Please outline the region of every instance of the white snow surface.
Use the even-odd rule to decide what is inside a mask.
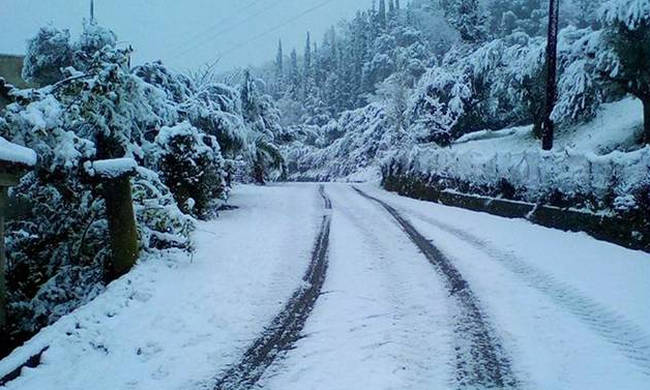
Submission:
[[[0,362],[0,376],[4,376],[46,345],[51,346],[43,356],[43,363],[36,369],[24,368],[20,378],[7,384],[6,389],[64,389],[68,390],[161,389],[198,389],[207,385],[230,364],[238,360],[243,352],[283,306],[300,283],[309,263],[313,244],[320,222],[322,202],[315,186],[290,185],[259,187],[239,186],[230,201],[241,209],[222,213],[217,220],[199,224],[194,236],[198,249],[192,259],[183,254],[169,252],[165,258],[145,258],[128,274],[110,285],[104,294],[42,331],[22,347]]]
[[[100,160],[92,162],[92,164],[87,169],[91,175],[92,174],[107,178],[114,178],[122,176],[129,173],[135,173],[138,166],[136,161],[131,158],[118,158],[116,159]]]
[[[512,220],[400,197],[364,184],[361,188],[392,205],[451,259],[479,298],[481,307],[508,354],[521,389],[644,389],[650,379],[649,361],[636,361],[634,351],[648,358],[650,343],[650,309],[646,303],[650,293],[650,255],[596,240],[584,234],[567,233],[534,225],[524,220]],[[319,301],[296,348],[267,372],[259,387],[272,390],[313,389],[455,389],[453,335],[449,315],[453,312],[439,276],[384,210],[354,193],[347,185],[327,185],[333,204],[330,268],[324,294]],[[472,244],[436,226],[431,221],[442,223],[467,233],[478,241]],[[634,333],[635,344],[623,347],[627,330]]]
[[[28,356],[50,344],[38,369],[24,369],[22,377],[8,384],[7,389],[209,389],[213,378],[240,358],[244,350],[287,301],[306,269],[323,210],[315,184],[292,184],[264,187],[238,186],[231,201],[242,209],[224,213],[219,220],[201,224],[195,236],[198,250],[192,261],[172,252],[166,259],[145,259],[128,275],[112,284],[102,296],[51,326],[0,363],[0,375],[5,373]],[[650,255],[596,240],[582,233],[567,233],[524,222],[400,197],[368,184],[360,188],[392,205],[453,262],[473,289],[486,319],[508,355],[521,389],[544,389],[644,390],[650,380]],[[429,389],[456,389],[453,319],[454,303],[437,272],[382,207],[357,195],[348,184],[328,184],[325,188],[333,203],[328,272],[324,288],[297,344],[270,367],[257,387],[270,390]]]
[[[14,163],[29,166],[34,166],[37,160],[37,156],[35,152],[31,149],[12,143],[8,141],[4,138],[0,136],[0,161]]]

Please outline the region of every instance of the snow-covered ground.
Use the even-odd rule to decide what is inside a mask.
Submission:
[[[393,160],[387,160],[385,164],[399,175],[407,171],[418,176],[444,177],[471,184],[476,187],[498,188],[504,180],[517,189],[520,200],[535,202],[546,199],[556,191],[568,198],[592,197],[602,204],[592,206],[600,209],[594,211],[610,211],[616,207],[611,201],[618,197],[625,199],[641,191],[650,176],[650,147],[637,144],[642,132],[642,107],[638,100],[628,98],[618,102],[602,105],[595,119],[583,125],[560,129],[552,151],[542,151],[539,142],[533,135],[531,126],[492,131],[484,131],[470,134],[460,139],[450,147],[442,148],[432,145],[421,145],[395,154]]]
[[[554,148],[558,150],[564,150],[568,148],[572,150],[590,154],[601,155],[609,153],[615,150],[625,152],[638,147],[637,142],[643,131],[643,108],[640,100],[630,97],[617,102],[605,104],[600,107],[595,118],[586,123],[573,126],[563,126],[558,129],[554,142]],[[479,151],[485,154],[494,154],[500,152],[520,152],[526,150],[538,151],[541,142],[532,135],[532,125],[495,131],[481,131],[465,135],[455,142],[450,149],[460,154],[472,151]]]
[[[111,285],[104,295],[43,331],[25,346],[0,363],[0,374],[4,374],[14,363],[50,344],[38,369],[27,369],[7,389],[205,389],[227,366],[238,362],[242,353],[284,305],[304,274],[323,211],[316,184],[236,188],[233,203],[242,207],[200,227],[196,235],[199,250],[192,261],[171,254],[169,259],[145,261],[127,276]],[[650,255],[609,244],[578,233],[566,233],[523,222],[404,198],[365,184],[361,189],[389,204],[447,256],[472,288],[487,322],[509,358],[519,389],[611,389],[634,390],[646,388],[650,375]],[[390,215],[376,203],[362,197],[346,184],[329,184],[325,188],[333,204],[327,277],[323,291],[295,347],[269,368],[257,387],[271,390],[312,389],[444,389],[458,388],[453,300],[436,271]]]
[[[278,312],[301,281],[310,259],[313,241],[320,224],[322,202],[315,186],[289,185],[262,187],[238,186],[230,202],[241,209],[222,213],[221,218],[209,223],[200,224],[195,235],[198,251],[192,259],[171,252],[166,259],[148,259],[140,263],[131,273],[111,284],[103,295],[42,331],[24,346],[0,362],[1,377],[49,344],[38,369],[24,369],[21,377],[7,385],[6,389],[64,389],[68,390],[107,389],[194,389],[212,381],[227,365],[233,363]]]

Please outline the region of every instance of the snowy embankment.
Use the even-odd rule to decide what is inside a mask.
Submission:
[[[315,186],[292,185],[289,189],[285,186],[254,187],[244,186],[236,188],[231,201],[241,209],[222,213],[222,217],[210,223],[200,223],[194,235],[197,251],[191,259],[177,252],[169,252],[160,258],[144,258],[132,272],[110,285],[104,294],[44,330],[0,363],[0,377],[5,375],[47,346],[41,365],[34,369],[25,368],[19,378],[6,385],[7,389],[157,389],[199,388],[209,383],[230,364],[234,363],[283,306],[299,284],[308,265],[314,240],[321,221],[322,203]]]
[[[408,151],[403,151],[384,163],[384,175],[412,175],[429,180],[441,178],[463,183],[471,187],[497,189],[505,180],[513,187],[519,200],[537,202],[557,192],[568,198],[580,196],[602,202],[619,197],[620,201],[605,205],[593,205],[595,209],[629,205],[624,199],[644,185],[648,185],[650,170],[650,147],[641,148],[635,145],[642,131],[642,107],[638,100],[626,99],[619,102],[605,105],[594,120],[586,124],[559,131],[554,149],[550,152],[541,151],[539,143],[533,136],[531,127],[527,127],[474,133],[460,139],[447,149],[433,146],[421,146]]]

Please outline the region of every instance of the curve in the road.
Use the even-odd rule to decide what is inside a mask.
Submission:
[[[425,215],[414,213],[414,217],[454,236],[483,252],[501,264],[531,287],[547,296],[557,305],[578,318],[595,332],[617,348],[646,374],[650,377],[650,336],[642,329],[617,313],[613,312],[594,300],[581,294],[578,290],[565,283],[559,281],[552,276],[512,254],[502,250],[482,239],[472,234],[444,223]]]
[[[457,302],[458,313],[456,317],[454,330],[457,342],[455,346],[456,360],[456,380],[460,388],[492,388],[505,389],[518,387],[517,381],[512,371],[510,360],[504,351],[498,338],[494,334],[488,322],[479,305],[477,298],[459,271],[443,253],[424,237],[403,217],[394,208],[382,201],[365,193],[356,187],[353,187],[355,191],[365,198],[379,204],[390,214],[401,227],[409,238],[420,250],[442,276],[450,294]]]
[[[218,390],[240,390],[252,388],[259,380],[265,371],[281,353],[291,349],[294,343],[300,338],[300,334],[320,294],[325,281],[328,264],[328,252],[331,218],[331,214],[327,213],[323,217],[319,234],[318,234],[309,267],[303,279],[305,283],[296,290],[282,312],[275,317],[271,324],[244,354],[240,362],[235,365],[219,377],[213,389]],[[326,211],[331,209],[331,202],[322,185],[319,188],[319,193],[323,200]]]

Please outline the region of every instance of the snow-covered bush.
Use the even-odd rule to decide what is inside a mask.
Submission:
[[[582,207],[596,211],[617,211],[632,204],[630,196],[634,196],[646,186],[650,171],[650,147],[627,153],[617,151],[601,156],[568,149],[562,151],[546,152],[539,150],[509,151],[495,151],[440,149],[422,146],[398,154],[383,165],[384,178],[391,176],[415,176],[426,182],[444,181],[444,188],[481,193],[492,196],[504,194],[498,191],[504,181],[514,188],[510,197],[530,202],[553,203],[562,198],[574,207]]]
[[[625,92],[630,93],[640,99],[644,106],[645,122],[644,142],[650,145],[650,70],[648,66],[650,60],[650,0],[608,0],[601,9],[601,19],[605,27],[604,41],[608,49],[601,52],[598,58],[598,65],[603,76],[619,85]]]
[[[404,130],[396,127],[394,122],[380,103],[374,103],[362,109],[344,112],[338,120],[321,129],[330,135],[320,134],[321,139],[329,138],[333,140],[318,148],[297,142],[284,147],[290,169],[290,177],[294,179],[329,180],[348,177],[354,174],[362,173],[369,169],[374,171],[368,173],[376,177],[378,172],[373,170],[386,155],[400,145],[409,144],[409,138]]]
[[[28,42],[22,75],[23,79],[34,84],[43,86],[55,83],[63,78],[62,69],[71,66],[73,62],[73,50],[70,43],[70,32],[67,30],[60,30],[51,26],[47,26],[40,29],[37,35]]]
[[[24,72],[43,86],[39,89],[9,92],[15,102],[7,107],[0,117],[0,136],[35,150],[39,156],[38,166],[11,193],[11,201],[21,205],[21,214],[10,219],[7,224],[10,336],[17,342],[94,297],[105,285],[105,266],[110,258],[110,250],[106,238],[108,231],[102,184],[93,178],[84,167],[88,161],[127,157],[134,159],[139,165],[132,183],[140,246],[143,253],[173,248],[193,250],[190,236],[195,220],[188,213],[205,219],[213,214],[218,201],[226,195],[226,162],[221,158],[218,134],[225,140],[224,132],[241,141],[230,153],[250,156],[243,163],[252,170],[253,130],[245,127],[241,112],[239,94],[230,87],[213,85],[199,91],[187,77],[169,71],[160,63],[143,65],[132,71],[129,67],[130,49],[117,49],[114,33],[93,23],[86,23],[80,39],[70,42],[68,33],[45,27],[31,42]],[[215,124],[227,123],[222,133]]]
[[[437,67],[428,71],[420,81],[415,93],[411,99],[407,113],[411,123],[410,131],[422,142],[434,142],[442,146],[447,146],[456,138],[453,132],[459,120],[464,113],[472,97],[472,92],[464,74],[452,73],[441,67]]]
[[[224,165],[216,138],[202,133],[186,121],[173,127],[163,127],[155,140],[159,150],[157,166],[163,181],[171,190],[180,208],[184,212],[203,219],[211,217],[216,209],[215,202],[226,198],[227,192],[225,180]]]

